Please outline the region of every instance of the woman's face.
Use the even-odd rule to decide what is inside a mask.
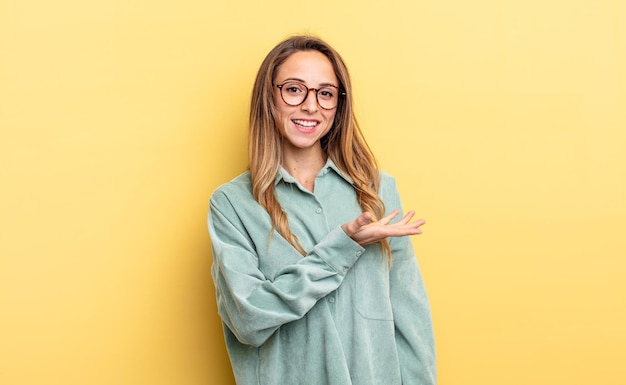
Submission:
[[[318,51],[298,51],[287,58],[279,68],[273,83],[279,85],[289,82],[289,89],[284,85],[283,92],[289,102],[288,93],[296,93],[297,89],[292,85],[303,85],[310,89],[306,98],[302,104],[295,106],[287,104],[281,96],[281,91],[278,87],[274,87],[274,97],[277,113],[277,128],[284,139],[285,150],[299,150],[321,147],[320,140],[330,129],[334,120],[336,109],[323,109],[318,103],[314,89],[326,87],[337,96],[339,83],[329,59]],[[330,93],[320,90],[318,98],[326,107]],[[305,87],[300,89],[306,92]]]

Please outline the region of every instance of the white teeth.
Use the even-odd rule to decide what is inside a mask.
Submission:
[[[295,121],[294,119],[294,123],[295,123],[302,126],[309,127],[313,127],[317,125],[317,122],[315,121],[296,120]]]

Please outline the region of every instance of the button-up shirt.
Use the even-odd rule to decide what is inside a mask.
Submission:
[[[236,380],[239,385],[313,384],[318,385],[391,385],[436,384],[434,341],[428,300],[409,237],[389,238],[393,262],[383,252],[380,244],[362,246],[347,236],[340,226],[355,219],[361,212],[351,180],[329,159],[315,179],[314,192],[306,190],[282,167],[276,178],[276,196],[289,221],[289,226],[307,252],[304,257],[273,228],[269,214],[253,199],[250,175],[246,172],[218,188],[211,197],[208,223],[213,249],[212,275],[216,288],[218,312],[222,319],[226,344]],[[402,207],[393,177],[382,172],[379,193],[389,212]]]

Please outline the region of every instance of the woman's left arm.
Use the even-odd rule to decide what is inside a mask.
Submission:
[[[433,328],[428,298],[417,261],[412,246],[410,236],[389,238],[393,259],[390,274],[390,295],[396,332],[396,342],[400,364],[403,385],[432,385],[436,384],[436,363]],[[395,210],[402,210],[400,198],[393,180],[389,176],[381,192],[388,211]]]
[[[409,237],[403,237],[392,243],[405,243],[404,250],[400,252],[395,246],[392,250],[394,257],[390,273],[390,294],[396,332],[396,342],[400,363],[403,385],[424,384],[432,385],[436,384],[436,364],[433,329],[429,303],[417,262],[412,250]],[[395,258],[400,256],[408,258]]]

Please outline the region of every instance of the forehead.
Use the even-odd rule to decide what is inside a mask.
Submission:
[[[337,79],[331,61],[325,55],[318,51],[298,51],[289,56],[279,67],[276,77],[276,82],[281,82],[288,79],[299,79],[313,85],[326,83],[337,84]]]

